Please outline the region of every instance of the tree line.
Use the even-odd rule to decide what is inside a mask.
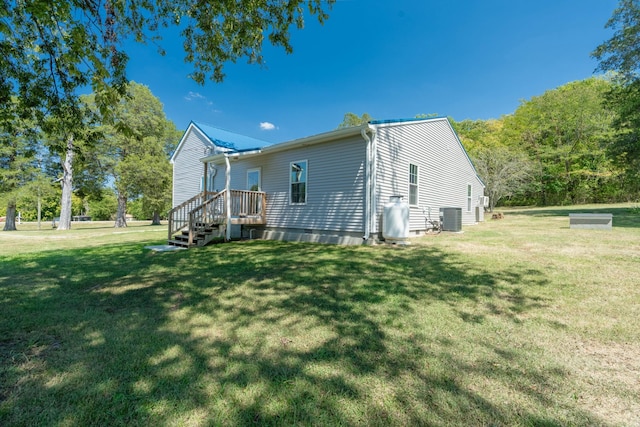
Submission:
[[[149,218],[159,225],[161,213],[166,212],[171,202],[171,180],[172,174],[169,157],[180,134],[173,123],[166,118],[161,103],[146,86],[133,82],[126,84],[126,94],[111,108],[109,121],[102,120],[94,94],[81,96],[78,104],[82,113],[83,130],[67,141],[67,135],[56,132],[57,126],[37,126],[29,119],[15,119],[10,132],[5,128],[0,136],[3,141],[0,161],[3,165],[1,177],[6,217],[6,228],[11,228],[18,210],[23,220],[50,219],[58,217],[57,227],[66,228],[71,215],[88,215],[95,219],[115,220],[115,227],[126,227],[126,214],[134,210],[138,218]],[[61,207],[68,204],[69,216],[65,220]],[[65,185],[72,190],[65,194]],[[135,203],[128,207],[130,200]]]
[[[450,117],[449,119],[485,185],[485,194],[489,196],[491,212],[498,205],[531,205],[544,206],[589,203],[607,203],[636,200],[640,197],[640,187],[635,160],[626,142],[629,138],[628,131],[620,128],[621,109],[628,107],[618,99],[622,84],[616,76],[608,75],[568,83],[522,102],[515,112],[497,119],[457,121]],[[359,125],[372,120],[368,112],[360,116],[348,112],[338,128]],[[422,114],[416,118],[426,118],[435,116]]]

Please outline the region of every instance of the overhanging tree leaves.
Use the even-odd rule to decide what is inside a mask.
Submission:
[[[600,45],[592,52],[592,56],[599,61],[598,69],[605,72],[616,71],[621,78],[627,82],[636,81],[639,77],[638,72],[640,68],[640,2],[636,0],[620,0],[619,4],[604,27],[615,31],[611,38]]]
[[[599,61],[598,70],[606,72],[613,71],[616,83],[608,95],[608,105],[616,111],[618,115],[613,124],[617,132],[610,147],[610,151],[617,163],[625,168],[625,186],[630,197],[640,195],[640,57],[640,2],[636,0],[621,0],[605,27],[614,30],[613,36],[596,48],[591,55]]]
[[[326,12],[335,0],[204,0],[196,2],[189,0],[100,0],[86,1],[64,0],[22,0],[14,1],[0,0],[0,75],[4,76],[0,83],[0,104],[6,103],[11,95],[19,95],[22,107],[40,109],[41,113],[55,113],[56,106],[73,104],[77,97],[77,88],[91,86],[97,95],[97,103],[105,115],[114,100],[114,88],[123,93],[127,82],[125,73],[128,57],[123,46],[129,39],[160,46],[162,28],[177,26],[184,40],[185,60],[193,64],[192,78],[200,84],[208,78],[220,82],[224,77],[223,66],[244,57],[251,63],[263,64],[262,47],[266,39],[273,45],[283,47],[287,53],[293,50],[289,34],[292,27],[303,28],[305,8],[322,23],[328,17]]]
[[[39,123],[46,117],[52,117],[55,129],[45,129],[51,134],[58,130],[60,143],[57,151],[62,153],[64,175],[61,220],[66,221],[72,186],[72,160],[76,152],[74,143],[81,136],[83,123],[79,92],[90,86],[96,95],[96,104],[104,117],[109,117],[113,106],[126,89],[126,67],[128,59],[124,46],[129,40],[160,45],[162,28],[178,26],[184,39],[185,60],[193,64],[192,78],[201,85],[207,79],[221,81],[224,77],[223,66],[244,57],[251,63],[263,64],[262,49],[265,39],[288,52],[292,51],[289,32],[293,27],[302,28],[304,24],[304,7],[322,23],[327,17],[327,12],[334,0],[205,0],[194,2],[190,0],[95,0],[87,1],[65,0],[0,0],[0,121],[5,129],[15,118],[14,109],[6,107],[14,96],[18,99],[17,114],[24,118],[35,117]]]

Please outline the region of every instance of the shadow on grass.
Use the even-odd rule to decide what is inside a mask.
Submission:
[[[638,208],[626,207],[606,207],[600,208],[575,206],[573,207],[561,208],[557,207],[546,209],[542,208],[540,209],[510,210],[509,214],[539,217],[567,217],[567,227],[568,223],[569,214],[574,213],[609,213],[613,215],[613,227],[632,228],[640,228],[640,212]]]
[[[538,425],[593,424],[594,420],[574,407],[567,413],[548,414],[549,388],[557,387],[567,375],[559,367],[527,366],[530,349],[525,352],[468,334],[465,330],[493,319],[518,325],[519,317],[548,303],[529,289],[546,286],[542,272],[517,269],[496,273],[474,268],[455,256],[430,247],[414,247],[406,250],[265,242],[249,242],[164,254],[149,253],[139,245],[123,245],[31,255],[5,264],[0,275],[0,302],[3,308],[0,338],[0,425],[97,425],[167,424],[280,425],[462,425],[530,423]],[[504,395],[493,395],[469,384],[468,377],[512,390]],[[514,392],[528,402],[526,410],[502,400]],[[463,354],[471,347],[481,355],[471,359]]]

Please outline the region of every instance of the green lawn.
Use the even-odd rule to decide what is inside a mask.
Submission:
[[[630,205],[505,210],[505,219],[464,228],[463,234],[448,233],[416,239],[407,247],[357,247],[260,241],[237,242],[178,252],[154,253],[143,246],[164,243],[166,228],[137,224],[119,232],[106,223],[74,224],[75,230],[63,232],[26,225],[16,232],[0,232],[0,425],[33,426],[139,425],[168,426],[231,425],[514,425],[549,426],[636,425],[640,420],[640,214]],[[567,213],[597,211],[614,213],[613,231],[570,230]]]

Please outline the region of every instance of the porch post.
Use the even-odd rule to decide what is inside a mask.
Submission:
[[[226,221],[225,240],[230,242],[231,236],[231,218],[232,214],[231,209],[231,195],[230,182],[231,178],[230,173],[230,163],[229,158],[227,154],[225,154],[226,174],[225,189],[226,195],[225,199],[226,209]]]
[[[207,200],[207,196],[206,194],[208,190],[207,188],[208,174],[208,162],[206,161],[202,163],[204,163],[204,170],[203,187],[204,197],[203,202]]]

